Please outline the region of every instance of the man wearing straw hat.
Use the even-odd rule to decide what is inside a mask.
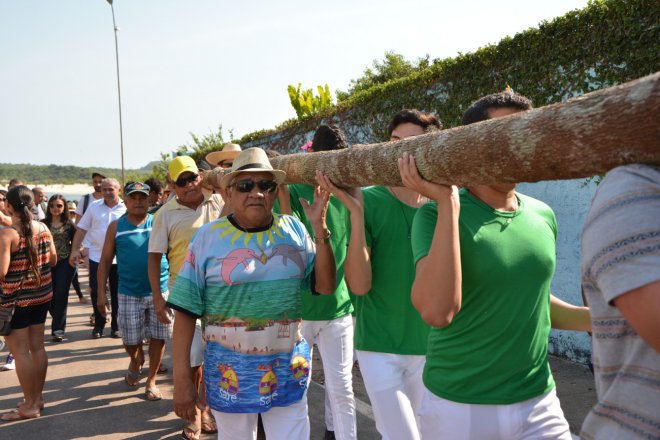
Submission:
[[[234,160],[240,153],[242,151],[240,145],[232,143],[229,143],[224,145],[220,151],[216,151],[209,153],[205,156],[206,161],[214,167],[220,167],[224,169],[230,169],[232,166]]]
[[[241,151],[229,172],[223,176],[220,183],[227,191],[227,200],[233,214],[202,226],[191,241],[185,259],[167,302],[170,307],[177,310],[174,326],[174,404],[177,415],[188,420],[194,418],[198,397],[186,367],[196,318],[204,318],[206,343],[204,380],[207,386],[207,401],[218,421],[219,439],[255,439],[257,430],[257,414],[261,412],[267,439],[308,439],[310,434],[306,395],[310,369],[310,348],[301,335],[301,290],[310,288],[318,293],[329,294],[335,290],[336,270],[325,219],[330,194],[317,187],[312,204],[303,202],[307,216],[311,222],[314,236],[310,237],[302,223],[293,217],[272,213],[278,185],[285,181],[285,172],[272,168],[264,151],[258,147]]]

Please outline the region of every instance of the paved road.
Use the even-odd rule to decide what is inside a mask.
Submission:
[[[90,304],[79,304],[75,295],[71,295],[68,318],[67,336],[63,343],[52,343],[47,336],[46,343],[49,359],[49,369],[44,394],[46,406],[39,419],[9,423],[0,421],[0,439],[36,440],[41,439],[58,440],[99,438],[104,439],[178,439],[183,425],[172,411],[172,379],[169,373],[161,377],[159,386],[164,396],[163,401],[149,402],[143,398],[144,388],[130,389],[122,379],[129,362],[119,340],[106,337],[92,341],[88,320],[91,310]],[[592,374],[583,366],[552,358],[551,363],[563,409],[574,433],[578,432],[583,419],[595,400]],[[357,367],[355,387],[358,413],[358,437],[363,440],[378,439],[369,402]],[[323,412],[323,386],[312,381],[308,395],[313,439],[322,439],[324,431]],[[0,412],[4,413],[12,408],[22,397],[15,372],[0,372]],[[172,363],[168,353],[164,363],[171,367]],[[214,439],[215,435],[206,435],[203,440]],[[3,361],[6,354],[6,348],[1,354]]]

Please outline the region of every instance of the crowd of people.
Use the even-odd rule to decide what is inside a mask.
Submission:
[[[660,324],[660,167],[638,164],[615,168],[600,183],[584,228],[582,247],[582,286],[590,307],[562,302],[550,288],[556,265],[557,220],[548,204],[518,192],[515,184],[453,186],[433,183],[420,176],[413,156],[404,152],[397,162],[403,186],[346,188],[316,170],[317,185],[286,184],[286,172],[273,168],[267,156],[278,153],[229,144],[198,162],[185,155],[170,160],[166,186],[155,179],[121,185],[97,173],[92,176],[94,192],[79,200],[72,219],[65,198],[56,194],[46,201],[43,187],[30,189],[18,182],[0,196],[0,253],[1,307],[15,307],[7,340],[25,400],[1,419],[20,420],[38,417],[44,407],[43,392],[48,362],[44,344],[45,321],[50,311],[52,341],[64,341],[69,290],[81,260],[89,268],[94,340],[103,337],[109,312],[112,338],[121,338],[130,362],[123,377],[128,387],[139,387],[146,357],[149,361],[144,388],[145,400],[163,399],[156,382],[168,339],[172,338],[174,412],[184,420],[182,439],[198,439],[201,433],[217,433],[219,439],[308,439],[310,432],[306,392],[311,376],[313,346],[320,351],[324,371],[326,439],[357,439],[356,412],[351,368],[358,363],[382,439],[572,439],[547,360],[550,328],[593,332],[593,361],[598,402],[584,421],[581,436],[588,439],[660,438]],[[530,100],[509,90],[480,98],[463,114],[462,126],[532,110]],[[408,108],[394,115],[388,129],[392,142],[442,129],[441,120],[431,114]],[[348,147],[343,131],[335,125],[320,125],[306,152],[341,150]]]

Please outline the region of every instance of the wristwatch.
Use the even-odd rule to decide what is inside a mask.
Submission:
[[[329,229],[325,229],[326,234],[324,236],[318,237],[320,236],[315,236],[313,240],[317,244],[328,244],[330,241],[331,232]]]

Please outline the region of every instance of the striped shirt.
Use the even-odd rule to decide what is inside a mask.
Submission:
[[[660,167],[635,164],[617,168],[611,171],[599,186],[585,223],[582,240],[582,285],[590,307],[593,333],[593,347],[592,356],[598,401],[585,420],[580,437],[588,439],[660,439],[660,354],[643,340],[613,303],[618,297],[632,290],[660,280]]]
[[[16,307],[24,307],[43,304],[49,302],[52,297],[52,281],[50,259],[50,249],[51,241],[50,236],[45,225],[40,224],[38,233],[34,235],[34,243],[37,248],[37,261],[40,272],[40,284],[29,265],[27,244],[24,236],[20,236],[19,245],[17,251],[11,255],[8,271],[2,282],[2,293],[0,297],[0,306],[6,306],[16,300]]]

